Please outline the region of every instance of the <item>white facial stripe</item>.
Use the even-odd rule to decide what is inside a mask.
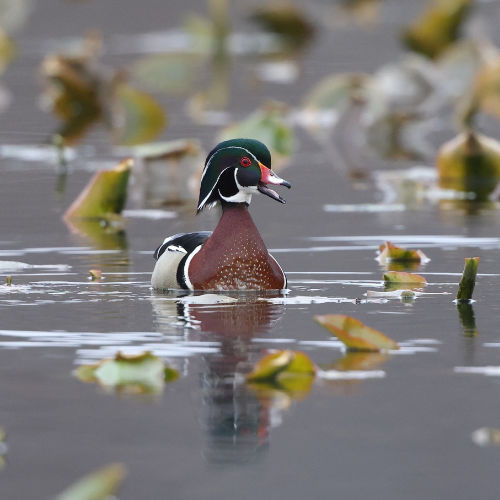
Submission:
[[[221,176],[225,171],[226,170],[232,167],[228,167],[222,171],[219,175],[216,181],[212,187],[212,188],[208,194],[205,198],[198,206],[198,210],[200,210],[204,205],[208,199],[211,195]]]
[[[247,149],[240,146],[228,146],[224,148],[222,148],[213,153],[207,161],[204,169],[202,175],[201,181],[203,181],[204,176],[214,156],[221,151],[228,149],[240,149],[244,151],[249,155],[256,161],[258,161],[256,157],[248,150]]]

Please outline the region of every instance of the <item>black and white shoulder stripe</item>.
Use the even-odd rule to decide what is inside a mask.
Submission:
[[[213,233],[209,231],[199,231],[201,232],[185,233],[179,233],[166,238],[162,244],[154,251],[154,259],[158,260],[162,255],[166,251],[179,252],[189,254],[197,247],[205,242],[210,236]]]

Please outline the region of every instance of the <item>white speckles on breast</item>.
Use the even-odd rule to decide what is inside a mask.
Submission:
[[[195,289],[212,290],[266,290],[283,288],[286,282],[282,271],[279,266],[269,253],[249,214],[243,210],[232,210],[224,213],[217,227],[211,237],[203,246],[198,255],[194,257],[189,269],[189,276]]]

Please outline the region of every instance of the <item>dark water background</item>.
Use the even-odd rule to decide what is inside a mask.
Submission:
[[[500,223],[496,206],[470,214],[427,202],[412,210],[377,212],[326,212],[322,206],[381,202],[381,195],[369,179],[362,187],[336,172],[315,141],[298,128],[296,154],[281,175],[292,183],[285,206],[261,197],[254,200],[250,211],[263,237],[288,274],[291,292],[283,302],[204,306],[154,297],[149,286],[153,251],[164,236],[181,231],[213,228],[217,214],[195,216],[189,207],[170,219],[128,219],[125,236],[106,245],[68,230],[60,216],[89,179],[90,171],[118,158],[102,129],[95,129],[78,149],[63,194],[57,192],[58,172],[54,162],[25,160],[4,153],[0,159],[0,258],[51,267],[9,272],[18,288],[0,291],[0,424],[7,432],[6,466],[0,472],[0,495],[6,499],[51,498],[79,476],[110,462],[124,462],[129,472],[119,495],[123,499],[335,498],[350,499],[493,499],[498,493],[499,448],[475,445],[470,434],[480,427],[500,427],[499,378],[456,373],[454,367],[499,365],[499,349],[486,343],[500,342],[498,287],[500,283]],[[202,1],[72,2],[39,0],[24,27],[16,36],[20,53],[1,80],[12,94],[12,105],[0,115],[1,144],[27,146],[45,143],[57,121],[38,107],[37,65],[43,56],[64,37],[81,36],[89,28],[101,28],[106,43],[103,61],[116,67],[136,57],[132,49],[121,50],[120,37],[175,28],[188,10],[206,11]],[[407,347],[404,354],[393,354],[375,364],[386,376],[367,380],[319,381],[304,400],[264,401],[232,378],[239,365],[256,361],[267,347],[301,349],[322,367],[331,366],[344,355],[336,342],[313,344],[330,340],[330,335],[312,321],[313,314],[345,313],[383,331]],[[248,61],[234,61],[231,113],[240,119],[270,96],[295,106],[318,79],[336,71],[371,71],[403,54],[397,36],[402,24],[412,19],[422,2],[383,1],[380,23],[372,28],[348,27],[322,30],[303,62],[303,76],[291,85],[264,84],[253,89],[247,85]],[[180,371],[180,379],[166,386],[160,397],[125,397],[81,382],[71,375],[77,363],[97,360],[134,347],[135,351],[150,349]],[[423,249],[432,260],[419,270],[429,280],[428,293],[409,304],[396,300],[366,302],[366,289],[381,290],[382,268],[374,258],[377,245],[387,239]],[[467,338],[453,300],[465,256],[481,256],[480,273],[473,308],[479,336]],[[164,98],[171,120],[163,139],[196,137],[209,149],[215,141],[216,128],[192,124],[179,98]],[[231,7],[235,22],[244,28],[243,14],[255,2],[241,1]],[[96,284],[86,277],[90,268],[101,268],[106,279]],[[306,6],[317,16],[328,2],[312,2]],[[436,143],[454,135],[451,127],[433,138]],[[337,237],[335,241],[320,241],[318,237]]]

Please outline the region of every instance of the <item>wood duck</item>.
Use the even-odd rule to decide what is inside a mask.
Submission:
[[[213,232],[182,233],[167,237],[154,253],[156,263],[152,277],[153,289],[222,290],[278,290],[286,288],[287,280],[283,270],[268,251],[249,213],[248,208],[253,194],[262,193],[282,203],[286,201],[267,185],[281,185],[291,188],[290,184],[276,175],[271,169],[271,155],[264,143],[251,139],[232,139],[220,143],[208,154],[202,175],[197,212],[220,203],[222,210],[222,216]]]

